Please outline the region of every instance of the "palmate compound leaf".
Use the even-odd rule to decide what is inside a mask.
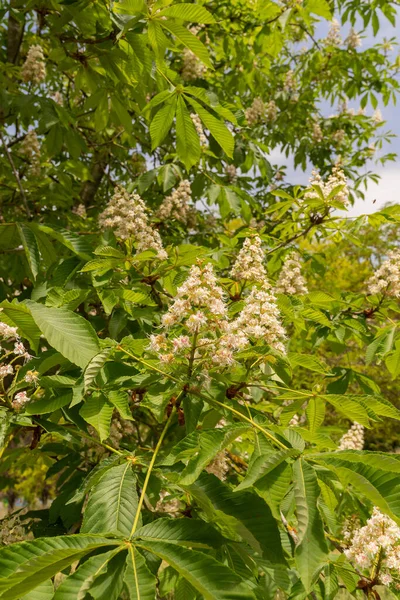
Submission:
[[[235,489],[236,492],[252,487],[254,483],[272,471],[283,462],[287,460],[288,458],[297,456],[300,454],[299,450],[293,448],[281,451],[275,451],[274,453],[257,457],[247,471],[246,475],[242,482]]]
[[[29,300],[27,304],[37,325],[51,346],[73,363],[83,368],[85,368],[89,362],[100,350],[97,335],[89,322],[79,315],[64,308],[51,308]]]
[[[225,565],[203,552],[168,543],[143,539],[137,543],[137,548],[142,548],[154,554],[164,560],[188,581],[202,596],[206,600],[255,600],[255,596],[238,575]]]
[[[129,537],[131,532],[138,505],[138,500],[136,486],[136,478],[133,472],[131,462],[128,461],[120,465],[112,467],[106,471],[96,485],[92,488],[85,511],[81,532],[86,533],[111,533],[123,537]]]
[[[69,536],[46,538],[40,538],[30,542],[22,542],[0,549],[0,600],[18,600],[25,594],[34,589],[65,568],[94,550],[115,546],[121,543],[115,540],[102,537],[104,536],[78,534]]]
[[[300,458],[293,464],[293,476],[296,511],[298,523],[298,541],[295,551],[295,559],[297,568],[306,591],[310,590],[319,572],[327,562],[328,556],[328,549],[325,538],[323,524],[317,505],[317,501],[320,494],[317,478],[314,470],[307,462]]]

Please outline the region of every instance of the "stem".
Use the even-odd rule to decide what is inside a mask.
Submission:
[[[139,500],[137,509],[134,521],[130,535],[130,540],[136,531],[140,516],[143,503],[151,473],[154,466],[157,455],[161,447],[164,438],[170,425],[174,415],[176,411],[176,406],[173,406],[169,417],[164,427],[156,446],[146,474],[145,480],[143,486]]]
[[[281,448],[286,450],[289,448],[281,442],[265,429],[254,421],[252,418],[247,417],[232,407],[212,398],[205,397],[206,401],[212,402],[230,411],[235,414],[242,419],[248,422],[257,429],[263,433],[267,437],[277,445]]]
[[[0,132],[0,139],[5,149],[6,154],[11,167],[19,189],[21,194],[26,213],[29,219],[31,217],[31,213],[29,209],[26,196],[20,180],[20,178],[15,166],[13,160],[1,131]]]
[[[156,367],[152,365],[146,361],[134,355],[120,346],[117,346],[117,349],[121,351],[143,365],[159,373],[177,383],[181,383],[178,379]]]
[[[112,452],[121,456],[124,454],[120,451],[107,444],[102,442],[91,436],[90,435],[80,431],[81,430],[76,430],[76,433],[81,436],[105,448],[111,452]]]

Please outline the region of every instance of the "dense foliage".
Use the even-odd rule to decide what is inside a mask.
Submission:
[[[363,196],[376,152],[381,165],[394,158],[380,108],[396,100],[400,64],[390,40],[363,46],[364,31],[379,32],[381,19],[395,25],[396,1],[241,0],[176,3],[171,1],[13,0],[1,6],[0,45],[0,389],[1,497],[11,510],[2,522],[0,557],[0,600],[75,600],[326,599],[347,596],[378,598],[385,592],[400,596],[400,465],[396,436],[400,417],[396,389],[400,369],[399,304],[400,293],[399,206],[393,204],[367,217],[346,218],[346,210]],[[272,151],[282,152],[311,177],[307,188],[285,182],[285,166],[271,163]]]

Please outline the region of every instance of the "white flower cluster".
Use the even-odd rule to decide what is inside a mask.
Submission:
[[[397,577],[400,573],[400,528],[391,518],[381,513],[379,509],[375,507],[371,517],[367,522],[365,526],[357,530],[354,535],[349,548],[344,550],[346,557],[358,567],[364,569],[368,569],[375,565],[379,559],[379,581],[384,585],[388,585],[392,582],[394,573]]]
[[[196,114],[191,112],[190,116],[195,127],[197,133],[199,137],[200,145],[203,147],[207,145],[208,143],[207,137],[205,135],[204,131],[200,117]]]
[[[346,136],[346,134],[344,130],[342,129],[338,129],[340,130],[336,130],[332,135],[332,139],[335,144],[339,146],[340,146],[344,143]]]
[[[29,160],[30,166],[29,171],[30,175],[36,177],[40,176],[41,169],[40,165],[40,161],[41,151],[39,141],[36,133],[34,130],[30,130],[26,135],[23,140],[20,147],[20,152]]]
[[[150,350],[157,353],[161,361],[167,363],[174,363],[177,357],[189,360],[193,352],[193,361],[196,365],[200,360],[203,367],[206,363],[209,365],[226,366],[234,363],[233,355],[235,351],[246,346],[248,342],[243,334],[232,329],[227,318],[227,309],[222,288],[217,284],[217,280],[211,265],[207,263],[204,267],[192,266],[188,278],[178,289],[174,302],[162,318],[162,325],[167,331],[177,326],[180,330],[176,336],[176,328],[169,337],[166,333],[150,336]]]
[[[229,164],[225,166],[225,172],[230,182],[232,182],[236,181],[237,177],[237,170],[234,164]]]
[[[19,410],[27,403],[31,400],[30,399],[27,394],[26,391],[21,391],[15,395],[11,404],[14,409]]]
[[[256,97],[253,101],[251,106],[245,110],[245,116],[247,121],[250,126],[257,124],[263,121],[265,117],[265,105],[260,97]]]
[[[276,299],[271,290],[261,290],[254,287],[246,298],[243,309],[232,325],[233,329],[241,332],[245,335],[257,339],[261,339],[273,348],[282,353],[286,353],[284,342],[287,333],[281,323],[279,310],[276,303]]]
[[[321,143],[323,139],[323,135],[322,130],[320,124],[316,121],[313,122],[312,136],[312,140],[317,143]]]
[[[189,81],[194,80],[200,78],[204,75],[206,71],[206,67],[196,55],[188,48],[184,48],[183,53],[183,59],[182,76],[185,81]]]
[[[28,370],[24,378],[24,380],[28,383],[37,383],[39,376],[39,372],[34,370]]]
[[[171,498],[170,493],[165,490],[161,490],[159,499],[157,502],[156,507],[156,511],[159,512],[165,513],[172,517],[179,516],[180,504],[179,500],[175,498]]]
[[[384,261],[380,267],[369,280],[367,283],[368,287],[368,293],[371,294],[385,293],[387,296],[399,298],[400,296],[400,250],[396,249],[388,252],[388,258]]]
[[[61,92],[57,91],[55,91],[52,95],[51,97],[57,105],[63,106],[64,101]]]
[[[8,364],[0,364],[0,379],[4,379],[7,375],[13,374],[14,370],[12,365]]]
[[[341,32],[340,29],[340,25],[337,19],[333,19],[327,36],[325,40],[326,45],[333,46],[339,46],[342,42]]]
[[[375,111],[372,118],[374,123],[377,124],[381,123],[383,121],[383,117],[380,109],[379,108],[375,110]]]
[[[284,91],[288,93],[290,93],[296,91],[297,85],[297,84],[293,70],[289,70],[285,75],[284,84]]]
[[[267,121],[272,122],[276,120],[278,111],[277,106],[274,100],[270,100],[265,106],[265,113]]]
[[[86,218],[87,216],[86,208],[84,204],[79,204],[79,205],[75,207],[72,209],[72,213],[82,218]]]
[[[218,453],[205,469],[208,473],[212,474],[222,481],[226,480],[226,477],[229,470],[229,466],[226,454],[224,451]]]
[[[22,68],[22,77],[25,82],[31,82],[35,84],[39,84],[46,79],[46,68],[44,56],[43,51],[40,45],[32,45],[29,49],[25,62]]]
[[[346,46],[351,49],[356,49],[356,48],[361,46],[362,42],[360,37],[358,33],[352,28],[351,29],[348,36],[345,41]]]
[[[264,260],[264,253],[262,249],[262,242],[259,236],[257,235],[251,238],[246,238],[244,243],[232,268],[230,274],[233,279],[241,281],[251,281],[265,284],[267,280],[267,276],[265,268],[263,264]]]
[[[355,421],[350,428],[341,438],[339,442],[338,450],[363,450],[364,446],[364,427]]]
[[[164,199],[157,212],[157,217],[162,220],[171,218],[187,224],[189,218],[193,213],[192,207],[189,204],[192,198],[190,182],[187,180],[182,180],[177,188],[168,196]]]
[[[113,197],[104,211],[99,215],[99,226],[105,228],[112,228],[117,238],[124,240],[134,236],[138,253],[151,249],[155,250],[159,259],[164,261],[167,257],[167,254],[163,247],[161,238],[158,232],[152,228],[148,221],[147,210],[144,202],[140,196],[136,194],[130,194],[121,186],[116,186]]]
[[[278,279],[276,286],[276,291],[279,293],[293,295],[300,295],[308,293],[306,282],[301,273],[301,269],[300,256],[295,252],[291,252],[286,258]]]
[[[314,170],[312,172],[312,176],[309,181],[310,185],[318,187],[324,198],[325,203],[336,202],[347,206],[349,201],[349,191],[347,185],[347,180],[342,170],[337,165],[333,169],[326,182],[324,182],[318,172]],[[320,196],[317,191],[312,187],[305,193],[305,198],[315,200],[321,200]],[[333,190],[339,186],[341,186],[341,189],[337,191],[331,199],[329,197]]]
[[[4,339],[17,338],[18,336],[17,327],[12,327],[3,322],[0,322],[0,336],[4,338]]]

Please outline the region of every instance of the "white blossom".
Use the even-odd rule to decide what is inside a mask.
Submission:
[[[18,341],[14,345],[14,351],[13,349],[14,354],[24,356],[27,352],[23,343]]]
[[[222,481],[226,480],[226,477],[229,470],[229,466],[226,454],[223,450],[222,452],[218,453],[205,469],[208,473],[213,474]]]
[[[388,258],[384,261],[380,267],[369,280],[367,283],[369,294],[373,294],[384,293],[388,296],[399,298],[400,296],[400,250],[396,249],[388,252]]]
[[[84,204],[79,204],[79,205],[75,207],[72,209],[72,213],[82,218],[86,218],[87,216],[86,208]]]
[[[9,365],[4,364],[0,364],[0,379],[2,379],[6,377],[8,375],[13,374],[13,366],[8,364]]]
[[[158,354],[161,361],[167,364],[171,364],[179,360],[194,362],[196,368],[199,363],[202,369],[216,367],[225,367],[233,364],[235,351],[246,346],[248,341],[245,335],[241,332],[236,330],[228,320],[227,311],[223,290],[218,284],[213,268],[209,263],[203,266],[192,266],[187,279],[178,289],[174,301],[167,312],[163,315],[161,321],[164,332],[157,335],[150,336],[149,350]]]
[[[197,133],[199,137],[200,145],[203,147],[207,145],[208,143],[207,137],[205,136],[204,131],[200,117],[196,114],[191,112],[190,116],[195,127]]]
[[[257,339],[261,339],[267,344],[281,353],[285,353],[285,348],[284,341],[286,337],[286,332],[281,322],[279,310],[276,303],[276,299],[271,290],[263,290],[253,287],[251,293],[246,297],[243,309],[232,326],[233,330],[241,331],[245,335]]]
[[[237,177],[237,170],[234,164],[229,164],[225,166],[225,172],[230,182],[232,182],[236,181]]]
[[[190,182],[187,180],[182,180],[176,189],[168,196],[164,199],[157,212],[157,217],[163,220],[173,218],[185,224],[192,220],[193,214],[193,207],[189,206],[192,200]]]
[[[30,383],[37,383],[39,377],[39,373],[38,371],[30,370],[28,370],[24,378],[25,382]]]
[[[316,121],[314,121],[313,124],[312,134],[312,138],[314,142],[319,143],[323,140],[323,135],[322,130],[320,124]]]
[[[336,130],[332,135],[332,139],[335,144],[339,146],[341,146],[344,142],[346,138],[346,134],[344,130],[342,129],[338,129],[340,130]]]
[[[392,574],[400,575],[400,527],[389,517],[381,513],[379,509],[375,507],[371,516],[364,527],[362,527],[355,531],[350,546],[344,552],[347,558],[357,567],[363,569],[368,569],[375,565],[379,554],[379,580],[384,585],[389,585],[392,580]]]
[[[255,125],[263,121],[265,117],[265,112],[266,108],[264,103],[260,97],[256,97],[253,101],[251,106],[245,110],[245,116],[248,123],[251,126]]]
[[[136,244],[137,254],[150,249],[155,250],[159,259],[164,261],[167,257],[167,254],[163,247],[160,235],[156,230],[152,228],[148,221],[147,210],[144,202],[140,196],[136,194],[130,194],[121,186],[116,186],[113,197],[104,211],[99,215],[99,225],[104,228],[112,228],[117,238],[124,240],[134,237]]]
[[[327,37],[325,40],[326,45],[334,46],[338,46],[342,43],[342,39],[340,29],[340,25],[337,19],[332,19],[331,26],[328,33]]]
[[[0,321],[0,336],[1,336],[5,339],[14,338],[18,337],[18,331],[17,327],[13,327],[8,325],[5,323]]]
[[[364,427],[355,421],[350,428],[340,439],[338,449],[341,450],[363,450],[364,446]]]
[[[30,399],[25,391],[23,391],[16,394],[15,395],[12,402],[12,406],[13,408],[18,410],[22,408],[26,403],[30,401]]]
[[[361,46],[362,42],[360,37],[358,33],[353,29],[355,28],[351,28],[351,29],[348,36],[345,41],[346,46],[351,49],[356,49],[356,48]]]
[[[278,111],[276,103],[272,100],[265,105],[265,113],[267,121],[272,122],[276,120]]]
[[[383,118],[381,110],[378,108],[377,108],[374,113],[372,118],[374,123],[377,124],[381,123],[383,120]]]
[[[41,169],[40,161],[41,159],[41,150],[39,141],[36,133],[34,130],[30,130],[25,136],[21,144],[20,148],[20,152],[28,159],[30,164],[29,171],[29,175],[36,177],[40,175]]]
[[[25,82],[31,82],[35,84],[39,84],[46,79],[46,68],[44,56],[43,51],[40,45],[32,45],[29,49],[25,62],[22,68],[22,77]]]
[[[310,186],[314,186],[318,187],[322,194],[325,202],[326,203],[334,202],[343,204],[343,206],[347,206],[349,201],[349,191],[347,185],[347,180],[342,170],[337,165],[333,169],[326,182],[324,182],[317,171],[313,170],[310,180]],[[312,187],[307,190],[305,197],[307,199],[317,200],[321,201],[320,195],[319,195],[317,190]],[[341,187],[331,199],[329,197],[333,190],[341,185]]]
[[[165,513],[173,517],[179,516],[180,507],[180,503],[178,499],[172,498],[170,493],[163,489],[160,493],[159,499],[156,505],[156,511],[159,512]]]
[[[278,279],[276,286],[276,291],[283,294],[298,295],[307,294],[308,292],[306,282],[301,272],[300,256],[295,252],[291,252],[286,258]]]
[[[182,55],[183,59],[182,76],[185,81],[189,81],[197,79],[203,77],[206,72],[206,67],[196,55],[188,48],[184,48]]]
[[[284,82],[284,91],[288,93],[295,92],[297,87],[297,84],[293,70],[290,70],[286,72]]]
[[[262,242],[259,236],[256,235],[250,238],[246,238],[243,245],[233,266],[230,274],[232,278],[241,281],[252,281],[266,284],[267,278],[267,274],[263,264],[264,260],[264,253],[262,249]]]

